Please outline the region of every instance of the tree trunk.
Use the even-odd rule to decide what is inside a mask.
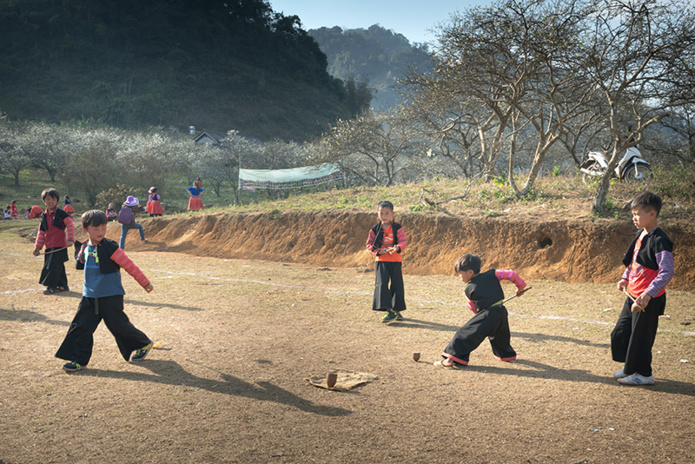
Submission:
[[[605,211],[605,205],[610,185],[610,171],[608,171],[601,179],[597,189],[596,194],[592,208],[592,212],[593,211],[602,215]]]

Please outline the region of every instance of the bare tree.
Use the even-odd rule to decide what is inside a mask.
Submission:
[[[597,0],[590,15],[592,25],[585,35],[586,41],[585,46],[577,49],[577,56],[588,72],[587,84],[598,88],[606,108],[604,124],[610,129],[611,138],[610,157],[607,170],[599,183],[592,209],[603,213],[610,184],[610,177],[624,151],[642,141],[645,129],[664,118],[669,111],[695,102],[695,75],[690,67],[695,60],[695,12],[688,0],[631,0],[627,1],[611,0]],[[619,114],[618,108],[629,108],[629,114]]]
[[[320,146],[320,154],[317,161],[324,162],[335,162],[340,161],[344,171],[355,176],[366,184],[391,186],[405,170],[405,159],[412,147],[414,136],[408,124],[405,124],[394,115],[389,116],[382,114],[376,115],[370,112],[365,112],[354,120],[346,121],[339,121],[321,141]]]
[[[20,187],[20,172],[34,161],[33,157],[27,149],[29,144],[26,135],[25,124],[18,122],[9,120],[4,114],[0,113],[0,168],[12,173],[15,187]]]

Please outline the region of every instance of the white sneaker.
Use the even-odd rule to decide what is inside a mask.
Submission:
[[[646,377],[636,373],[633,374],[623,378],[618,379],[618,382],[625,385],[652,385],[656,382],[653,376]]]
[[[613,377],[616,379],[620,379],[628,376],[624,373],[624,369],[620,369],[613,374]]]

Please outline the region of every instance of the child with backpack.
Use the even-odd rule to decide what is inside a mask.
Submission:
[[[121,234],[119,242],[120,249],[124,249],[127,234],[130,229],[138,229],[140,234],[141,241],[145,242],[149,241],[145,237],[143,225],[135,221],[135,213],[143,211],[139,203],[138,199],[131,195],[127,199],[122,206],[117,219],[121,226]]]

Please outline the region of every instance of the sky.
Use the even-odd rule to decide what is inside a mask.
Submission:
[[[344,29],[366,28],[375,24],[403,35],[412,43],[416,42],[421,43],[434,41],[435,37],[431,30],[436,28],[439,23],[447,21],[453,12],[460,11],[472,6],[487,5],[491,4],[492,0],[318,0],[268,0],[274,11],[282,13],[286,16],[296,15],[300,18],[304,30],[338,26]]]

